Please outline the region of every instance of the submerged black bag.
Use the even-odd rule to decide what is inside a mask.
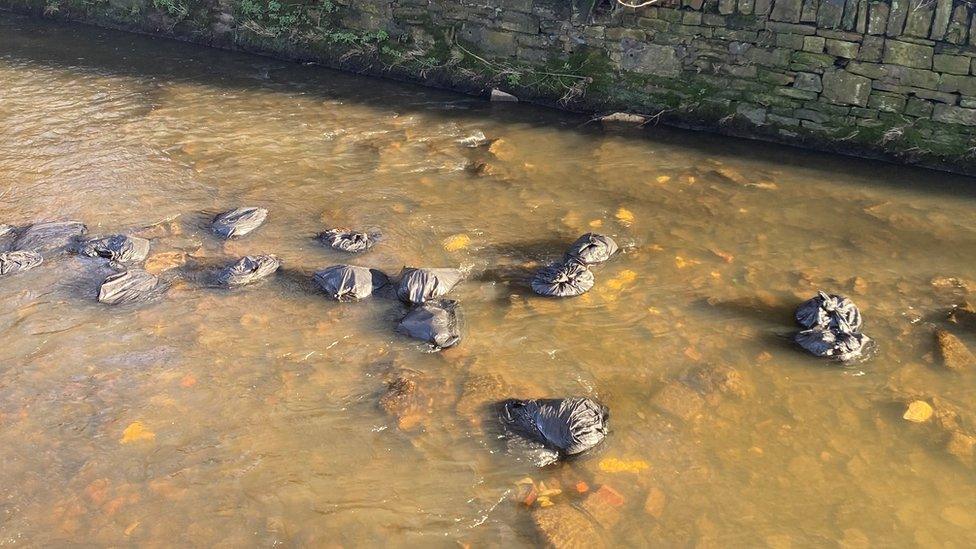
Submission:
[[[118,234],[102,238],[83,241],[78,244],[78,254],[90,257],[101,257],[117,263],[140,262],[146,259],[150,250],[150,243],[147,239]]]
[[[247,256],[219,271],[215,277],[218,284],[229,286],[241,286],[253,283],[265,278],[277,271],[281,263],[275,255],[258,255],[256,256]]]
[[[570,247],[566,252],[566,256],[579,262],[585,265],[590,265],[602,263],[608,261],[619,249],[613,238],[595,233],[588,233],[583,235],[575,242]]]
[[[531,288],[537,294],[549,297],[569,297],[581,295],[592,288],[595,281],[592,272],[583,264],[573,260],[562,263],[553,263],[537,272],[531,280]]]
[[[396,295],[402,301],[413,304],[419,304],[442,297],[452,290],[461,280],[463,275],[460,270],[449,268],[431,268],[427,269],[405,268],[402,272],[396,288]]]
[[[388,278],[380,271],[363,267],[344,265],[335,265],[314,273],[314,280],[326,294],[337,301],[346,302],[359,300],[368,297],[377,289],[388,283]]]
[[[333,229],[322,233],[319,237],[320,241],[326,245],[336,250],[351,253],[359,253],[364,252],[373,247],[380,237],[380,233],[371,233],[350,231],[345,229]]]
[[[608,432],[609,413],[607,408],[593,400],[585,397],[575,397],[566,399],[508,400],[501,403],[500,421],[511,435],[524,438],[557,451],[562,456],[576,455],[589,450],[604,440]]]
[[[846,362],[854,360],[861,357],[863,352],[872,340],[864,334],[856,332],[847,332],[831,328],[817,327],[812,329],[800,331],[794,337],[795,342],[801,347],[815,356],[835,359]]]
[[[212,229],[215,234],[224,238],[229,238],[243,236],[251,232],[260,226],[266,219],[268,212],[266,209],[253,207],[242,207],[220,214],[214,218],[212,225]]]
[[[858,308],[849,298],[838,295],[830,295],[820,290],[817,296],[801,304],[797,309],[795,315],[797,323],[807,329],[818,327],[828,327],[838,329],[842,321],[848,326],[850,331],[856,332],[860,330],[862,323],[861,315]]]
[[[430,301],[413,307],[398,325],[397,331],[407,336],[427,342],[437,349],[448,348],[458,344],[461,338],[460,315],[460,309],[458,303],[453,300],[440,300],[438,301]]]
[[[141,269],[131,269],[108,276],[101,285],[98,296],[98,301],[106,304],[115,305],[145,300],[155,295],[159,281],[157,277]]]
[[[0,253],[0,276],[12,274],[29,270],[39,265],[43,262],[43,258],[39,253],[31,251],[16,251],[10,252]]]

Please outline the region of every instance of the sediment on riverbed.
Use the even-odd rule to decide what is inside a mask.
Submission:
[[[976,175],[976,7],[965,0],[704,0],[666,0],[634,10],[612,0],[549,0],[488,2],[467,0],[338,0],[283,2],[272,0],[0,0],[0,8],[175,38],[217,47],[250,51],[478,94],[497,87],[529,101],[590,113],[622,111],[645,114],[648,121],[820,149]]]

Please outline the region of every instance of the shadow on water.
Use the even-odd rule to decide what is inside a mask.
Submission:
[[[0,58],[61,69],[86,70],[113,77],[122,76],[147,79],[158,85],[168,82],[190,82],[198,85],[240,90],[266,89],[277,93],[311,95],[330,101],[353,102],[382,111],[396,110],[421,113],[429,117],[482,120],[488,118],[504,123],[515,123],[532,127],[547,127],[602,136],[607,134],[598,124],[587,124],[588,117],[522,104],[494,104],[472,97],[407,83],[339,72],[316,65],[306,65],[243,53],[206,48],[177,41],[79,25],[37,20],[0,12],[0,28],[30,30],[26,32],[0,32]],[[687,148],[720,158],[751,161],[841,174],[864,185],[878,185],[933,194],[976,199],[976,188],[973,178],[875,161],[809,151],[787,146],[666,127],[656,127],[645,130],[622,130],[622,135],[641,138],[652,146],[657,144]],[[65,57],[64,51],[75,51],[76,57]],[[917,180],[926,180],[925,188],[919,188]]]

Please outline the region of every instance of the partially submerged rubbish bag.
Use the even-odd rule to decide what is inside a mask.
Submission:
[[[818,327],[812,329],[800,331],[794,337],[795,342],[805,350],[816,356],[836,359],[842,361],[849,361],[859,358],[871,341],[870,337],[858,332],[846,332],[832,328]]]
[[[388,283],[388,278],[382,272],[364,267],[345,265],[335,265],[319,271],[314,274],[314,279],[323,291],[332,298],[338,301],[344,302],[360,300],[370,296],[374,291]]]
[[[319,238],[324,244],[336,250],[351,253],[359,253],[364,252],[373,247],[380,237],[380,233],[373,233],[359,232],[342,229],[332,229],[321,234]]]
[[[853,331],[861,330],[862,320],[858,307],[847,297],[829,294],[819,290],[818,295],[800,305],[797,309],[795,315],[797,323],[807,329],[818,327],[825,327],[838,328],[840,322],[844,322]]]
[[[436,300],[414,306],[401,321],[398,326],[397,331],[412,338],[428,342],[436,349],[442,349],[451,347],[459,343],[461,338],[460,313],[457,301],[451,300]]]
[[[43,262],[42,256],[38,253],[33,251],[16,251],[12,252],[0,253],[0,276],[8,275],[29,270],[39,265]]]
[[[124,263],[144,261],[149,253],[151,243],[147,239],[118,234],[102,238],[83,241],[78,244],[78,253],[90,257],[99,257],[108,259],[113,262]]]
[[[75,239],[82,236],[87,232],[87,228],[83,223],[72,221],[65,222],[45,222],[32,224],[18,231],[11,247],[13,251],[31,251],[42,253],[66,250],[74,243]]]
[[[817,296],[801,304],[797,309],[795,315],[797,323],[806,329],[795,334],[794,341],[805,350],[818,357],[826,357],[844,361],[849,361],[859,358],[871,342],[870,338],[860,332],[862,321],[860,312],[855,304],[848,298],[819,291]]]
[[[218,215],[214,219],[212,225],[212,229],[215,234],[224,238],[229,238],[243,236],[251,232],[260,226],[266,219],[268,212],[266,209],[254,207],[242,207]]]
[[[396,288],[396,295],[402,301],[413,304],[418,304],[444,296],[454,288],[461,280],[463,275],[460,270],[449,268],[433,268],[427,269],[405,268],[402,272]]]
[[[217,273],[216,280],[218,284],[229,286],[241,286],[253,283],[265,278],[277,271],[280,266],[280,260],[275,255],[257,255],[255,256],[245,256],[233,264],[226,267]]]
[[[157,277],[141,269],[131,269],[108,276],[101,285],[98,296],[98,302],[115,305],[145,300],[151,297],[155,294],[159,282]]]
[[[602,263],[608,261],[619,249],[613,238],[595,233],[588,233],[583,235],[569,247],[566,253],[567,257],[575,260],[585,265],[590,265]]]
[[[553,263],[537,272],[531,280],[531,289],[538,294],[549,297],[569,297],[581,295],[592,288],[595,282],[593,274],[585,265],[573,260],[562,263]]]
[[[592,448],[604,440],[608,431],[609,410],[592,399],[584,397],[575,397],[566,399],[508,400],[501,403],[500,420],[510,435],[524,438],[558,452],[560,457],[579,454]]]

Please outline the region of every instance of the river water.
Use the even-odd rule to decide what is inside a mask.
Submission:
[[[972,546],[976,541],[976,474],[966,437],[976,435],[976,370],[948,372],[937,355],[932,331],[942,326],[976,349],[976,334],[946,322],[947,311],[976,289],[976,181],[961,177],[663,128],[640,132],[603,128],[585,119],[524,105],[494,105],[477,99],[272,60],[107,31],[1,16],[0,21],[0,221],[18,225],[46,219],[80,219],[96,234],[137,231],[152,238],[151,268],[174,282],[164,299],[144,305],[108,307],[93,298],[106,267],[87,259],[64,257],[0,282],[0,545],[94,545],[535,546],[549,536],[586,535],[587,546]],[[313,270],[346,261],[396,273],[405,265],[465,268],[469,276],[453,293],[466,313],[461,346],[435,354],[393,332],[403,306],[378,298],[355,304],[331,303],[306,282]],[[582,458],[541,470],[504,454],[485,402],[495,398],[589,395],[611,408],[611,433],[602,445]],[[821,289],[850,295],[859,305],[879,351],[871,360],[845,368],[806,356],[790,345],[792,307]],[[532,296],[524,275],[558,255],[577,235],[593,230],[613,235],[625,251],[595,271],[596,287],[582,298],[556,301]],[[278,253],[286,269],[274,279],[236,292],[202,288],[180,273],[251,253]],[[207,232],[207,215],[242,205],[267,207],[268,222],[246,238],[223,243]],[[352,258],[324,249],[312,236],[333,226],[380,229],[385,238],[371,253]],[[409,411],[387,411],[378,403],[389,382],[404,375],[416,382]],[[933,404],[937,416],[922,424],[901,419],[907,403],[916,398]],[[456,141],[480,131],[496,140],[490,149],[462,147]],[[563,513],[546,534],[533,524],[543,509]],[[549,498],[525,506],[529,478]]]

